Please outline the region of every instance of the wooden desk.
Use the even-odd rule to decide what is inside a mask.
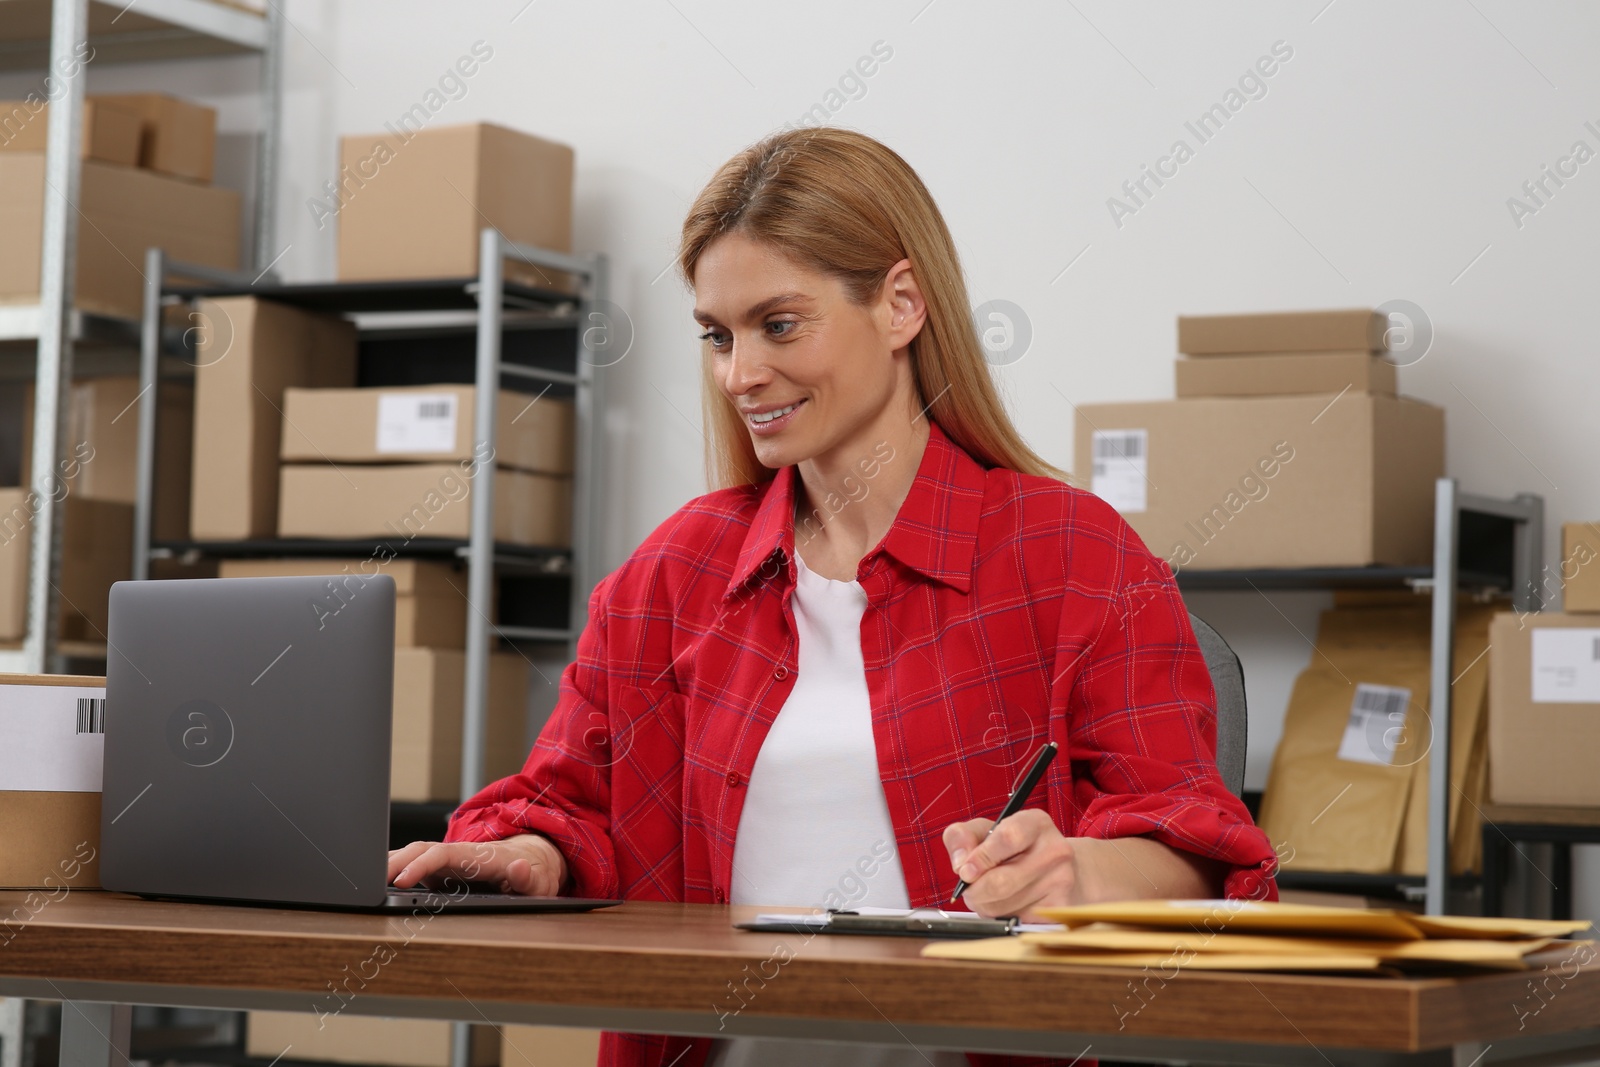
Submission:
[[[128,1013],[114,1004],[154,1004],[376,1014],[501,1023],[524,1022],[685,1034],[802,1037],[992,1051],[1223,1064],[1484,1065],[1577,1048],[1600,1050],[1600,959],[1562,975],[1519,972],[1457,979],[1401,979],[1183,972],[1166,982],[1118,969],[964,963],[918,958],[921,940],[743,933],[729,923],[751,909],[639,903],[584,915],[385,916],[154,902],[99,892],[75,891],[0,930],[0,994],[71,1001],[63,1010],[63,1067],[106,1067]],[[0,893],[0,919],[26,904],[26,893]],[[1544,979],[1542,999],[1530,992],[1530,976]]]

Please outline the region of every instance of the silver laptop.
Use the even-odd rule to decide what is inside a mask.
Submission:
[[[110,593],[100,882],[108,889],[148,896],[364,909],[583,911],[618,903],[610,900],[529,897],[480,891],[454,879],[431,889],[396,889],[387,883],[395,589],[392,577],[381,575],[352,580],[348,576],[171,580],[116,583]]]

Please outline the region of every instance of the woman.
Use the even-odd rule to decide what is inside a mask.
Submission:
[[[1071,486],[1023,443],[1000,404],[977,338],[953,242],[926,188],[899,155],[857,132],[812,128],[774,135],[726,163],[694,203],[684,227],[679,264],[694,293],[702,335],[708,467],[718,490],[687,503],[595,590],[577,661],[563,676],[560,702],[520,775],[492,784],[455,813],[446,844],[416,843],[391,855],[390,877],[402,887],[483,861],[479,842],[492,842],[487,875],[509,891],[727,904],[941,906],[963,878],[966,906],[984,915],[1031,915],[1044,906],[1135,897],[1275,897],[1273,849],[1216,772],[1214,690],[1170,573],[1106,503]],[[607,1034],[603,1064],[964,1063],[959,1054]],[[984,839],[1022,764],[1048,739],[1062,750],[1027,809]]]

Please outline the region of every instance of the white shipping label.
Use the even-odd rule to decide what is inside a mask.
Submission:
[[[376,450],[380,453],[448,453],[456,449],[457,431],[457,395],[451,394],[390,393],[379,396]]]
[[[1341,759],[1386,766],[1392,764],[1394,753],[1402,738],[1407,711],[1411,700],[1411,689],[1366,683],[1358,683],[1337,756]]]
[[[104,738],[105,692],[104,688],[30,685],[0,685],[0,791],[30,791],[97,792],[102,789]]]
[[[1148,465],[1147,448],[1149,435],[1145,429],[1095,430],[1092,435],[1093,468],[1091,491],[1123,514],[1147,511]]]
[[[1537,628],[1532,631],[1532,700],[1537,703],[1600,703],[1600,629],[1586,628]]]

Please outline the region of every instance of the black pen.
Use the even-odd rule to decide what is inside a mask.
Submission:
[[[1038,752],[1027,770],[1014,787],[1005,805],[994,821],[988,834],[992,834],[999,823],[1021,810],[1043,776],[1050,763],[1057,756],[1058,744],[1052,741],[1045,744]],[[949,901],[951,905],[956,903],[968,887],[968,882],[959,879],[956,889]]]

